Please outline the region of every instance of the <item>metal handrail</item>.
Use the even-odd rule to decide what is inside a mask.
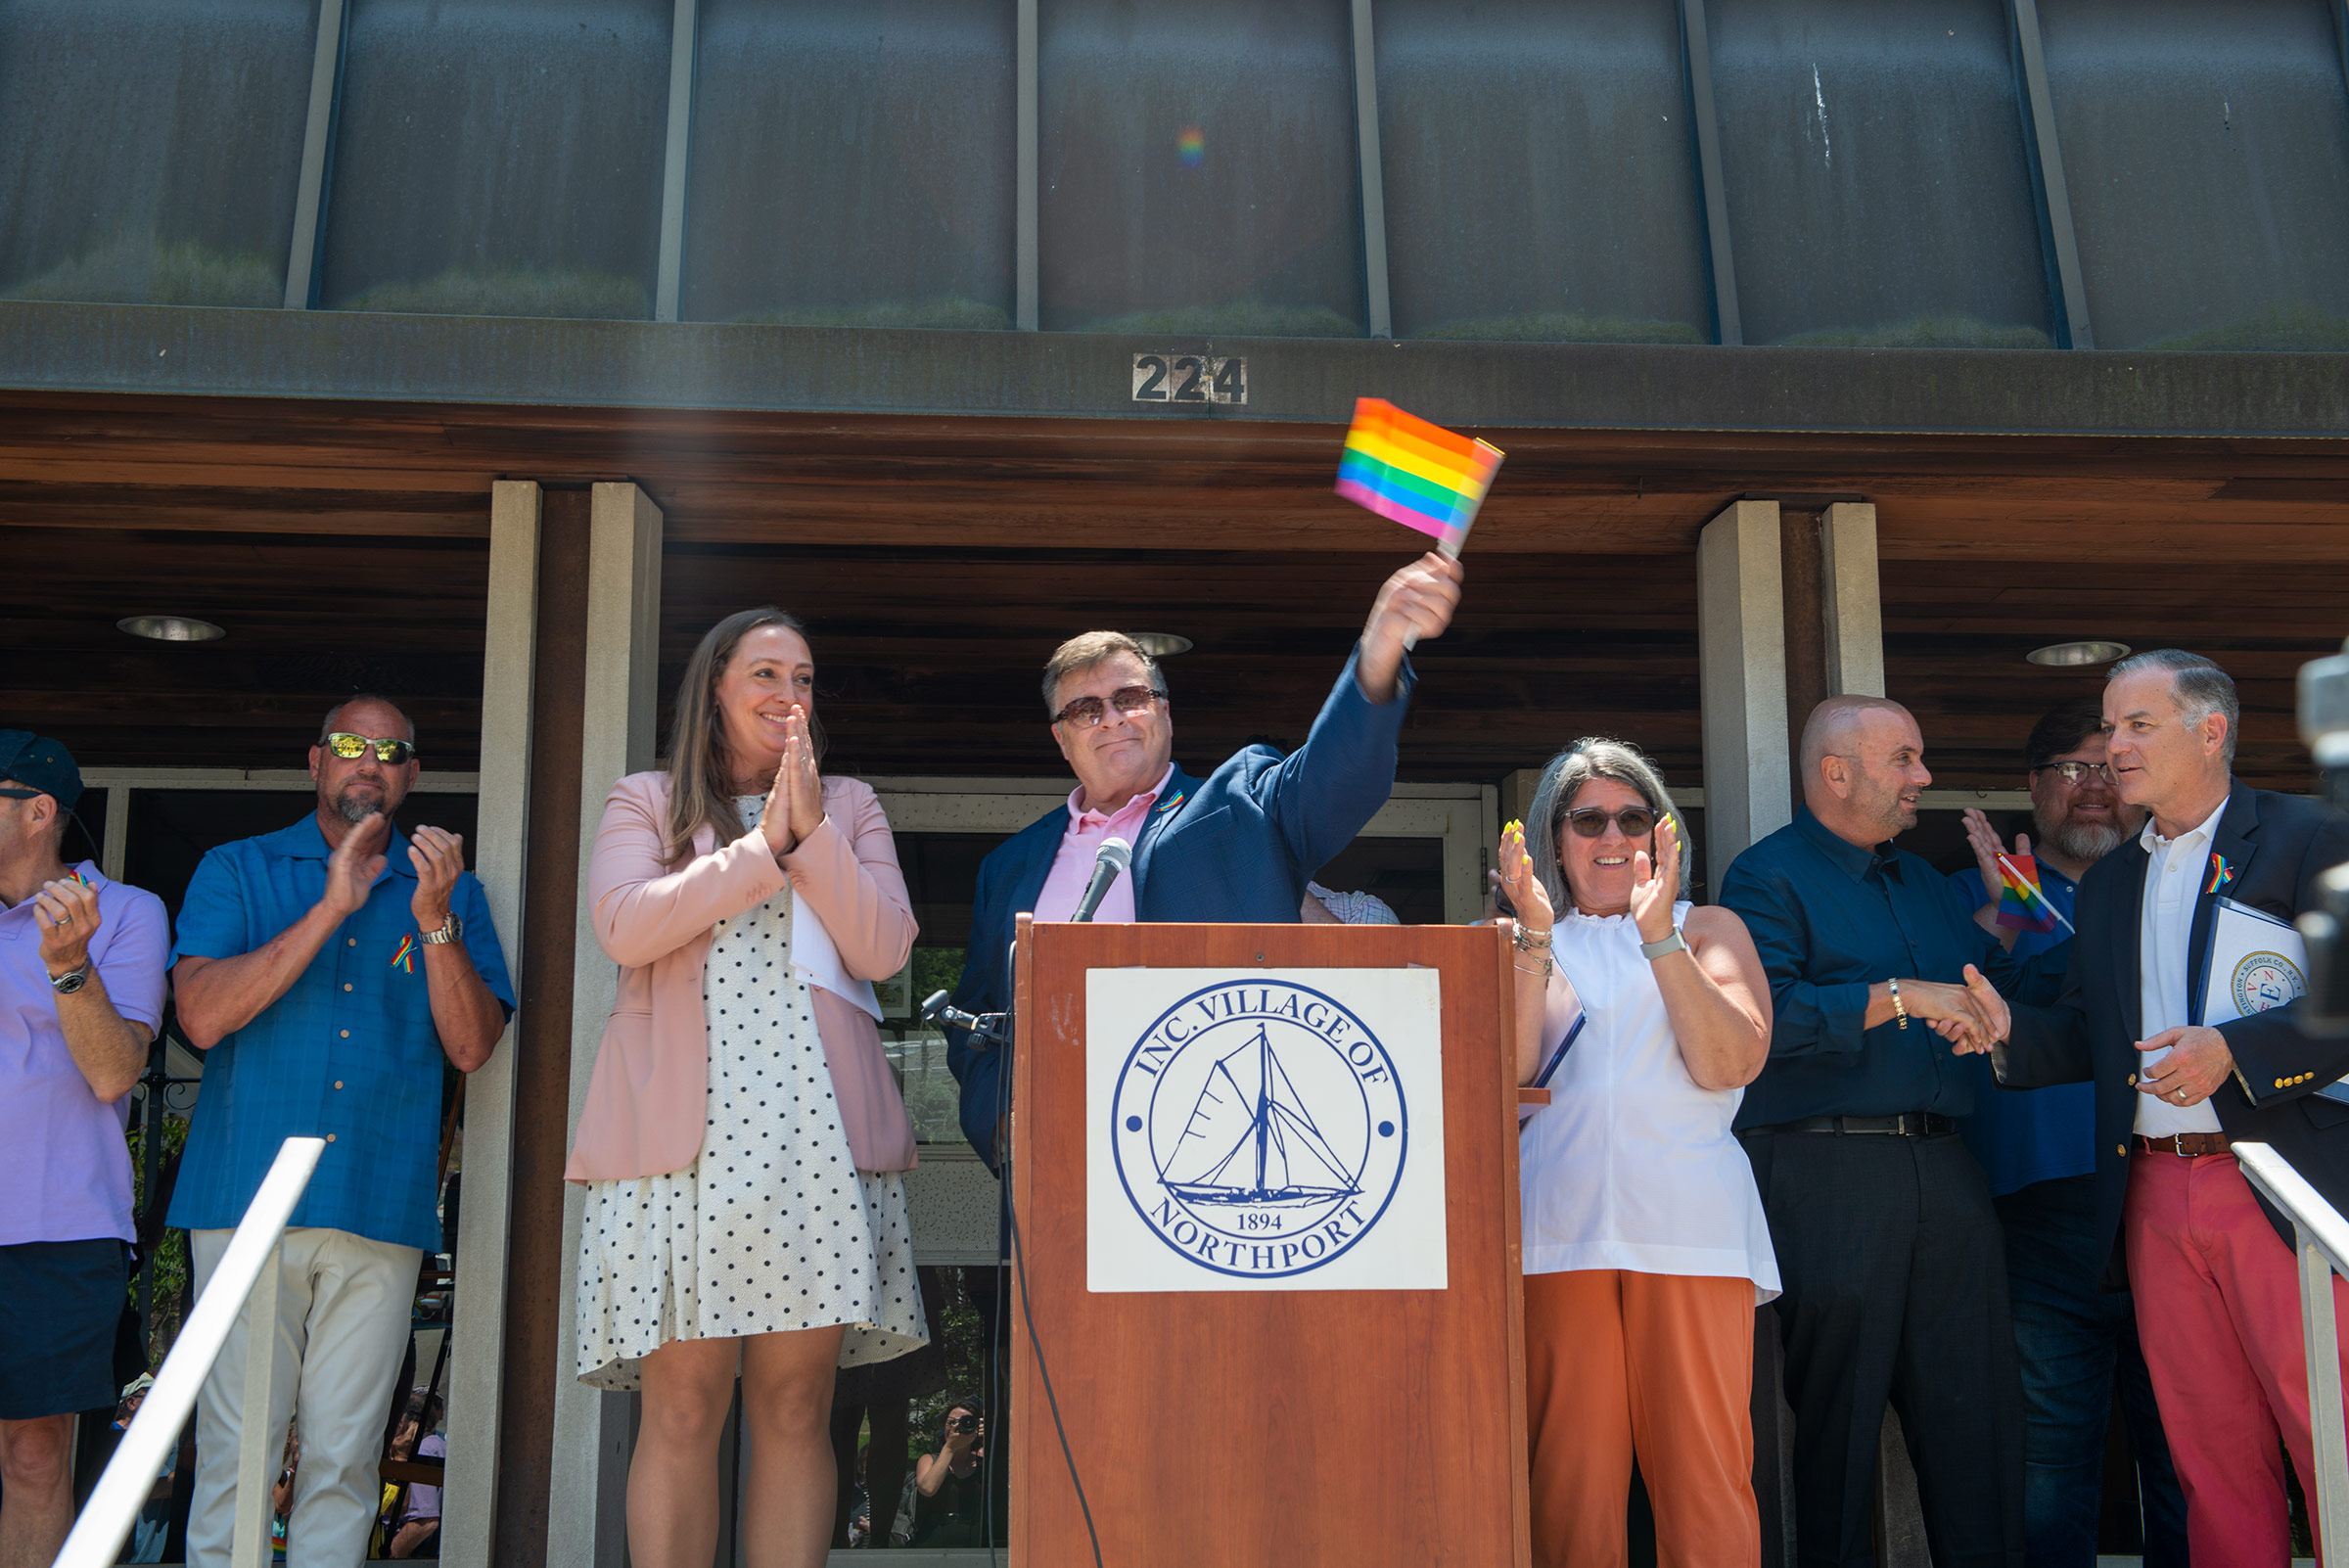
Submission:
[[[2319,1496],[2313,1499],[2321,1554],[2330,1562],[2349,1562],[2349,1429],[2345,1427],[2332,1275],[2349,1275],[2349,1221],[2269,1144],[2237,1141],[2231,1146],[2247,1180],[2290,1219],[2295,1228],[2315,1468]]]
[[[266,1568],[271,1559],[270,1434],[280,1270],[277,1267],[281,1237],[326,1146],[323,1137],[294,1137],[286,1139],[143,1402],[55,1560],[55,1568],[101,1568],[114,1562],[208,1376],[250,1298],[258,1334],[249,1336],[232,1558],[236,1568]]]

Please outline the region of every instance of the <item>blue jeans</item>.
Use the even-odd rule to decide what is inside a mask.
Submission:
[[[2144,1568],[2187,1568],[2186,1509],[2139,1343],[2130,1294],[2102,1291],[2085,1262],[2096,1255],[2094,1176],[2043,1180],[1994,1200],[2004,1229],[2012,1314],[2026,1404],[2026,1525],[2029,1568],[2095,1568],[2105,1451],[2116,1389],[2137,1463],[2145,1540]]]

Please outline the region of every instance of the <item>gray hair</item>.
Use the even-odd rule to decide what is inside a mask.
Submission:
[[[1147,683],[1155,690],[1164,691],[1166,684],[1158,663],[1132,636],[1117,631],[1096,630],[1082,633],[1060,644],[1043,669],[1041,688],[1047,715],[1057,716],[1056,696],[1062,680],[1121,654],[1129,655],[1141,664]]]
[[[2188,726],[2198,725],[2214,713],[2223,715],[2227,722],[2224,745],[2224,761],[2231,766],[2235,757],[2241,710],[2234,682],[2214,660],[2173,647],[2137,654],[2112,664],[2107,672],[2107,682],[2149,670],[2167,671],[2173,676],[2173,695]]]
[[[1562,915],[1572,904],[1559,862],[1559,830],[1581,788],[1594,778],[1609,778],[1635,789],[1658,815],[1680,815],[1660,772],[1634,745],[1606,738],[1585,737],[1551,759],[1544,766],[1525,819],[1526,850],[1556,912]],[[1683,830],[1678,898],[1684,898],[1688,891],[1693,855]]]

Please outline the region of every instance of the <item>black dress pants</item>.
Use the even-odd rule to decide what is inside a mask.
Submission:
[[[1794,1469],[1798,1558],[1804,1568],[1863,1568],[1873,1564],[1872,1510],[1884,1410],[1895,1408],[1917,1477],[1925,1530],[1936,1568],[2020,1568],[2024,1560],[2025,1425],[2000,1225],[1980,1168],[1958,1136],[1756,1131],[1743,1137],[1764,1202],[1784,1290],[1778,1302],[1786,1395],[1795,1416]]]

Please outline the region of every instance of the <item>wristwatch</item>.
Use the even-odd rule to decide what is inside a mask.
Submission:
[[[1687,946],[1681,929],[1677,924],[1668,937],[1657,942],[1640,944],[1640,952],[1645,959],[1654,960],[1675,951],[1685,950]]]
[[[444,945],[457,942],[461,938],[463,929],[461,919],[452,911],[446,918],[442,927],[433,932],[424,934],[421,940],[424,945]]]
[[[67,974],[48,977],[56,994],[68,995],[79,992],[87,984],[89,967],[86,959],[83,964]]]

